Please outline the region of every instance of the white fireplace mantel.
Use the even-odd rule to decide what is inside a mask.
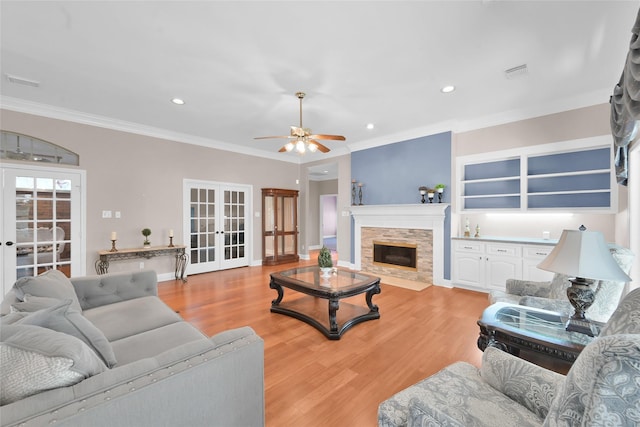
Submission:
[[[354,270],[360,270],[362,257],[361,232],[362,227],[421,229],[433,230],[433,283],[439,285],[446,285],[444,277],[444,228],[445,212],[449,204],[442,203],[424,204],[380,205],[373,205],[351,206],[351,213],[354,219]]]

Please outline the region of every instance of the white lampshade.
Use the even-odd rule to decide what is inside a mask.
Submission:
[[[537,267],[544,270],[567,275],[571,277],[579,277],[587,279],[618,281],[626,282],[632,280],[619,266],[611,254],[602,234],[594,231],[563,230],[559,241],[552,251]]]

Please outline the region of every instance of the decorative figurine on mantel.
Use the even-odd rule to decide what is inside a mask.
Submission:
[[[144,237],[145,237],[145,241],[143,242],[143,246],[146,248],[150,246],[150,240],[149,242],[148,237],[151,233],[151,230],[148,228],[144,228],[141,232]]]
[[[358,191],[359,205],[361,206],[363,205],[362,201],[363,199],[363,195],[362,191],[363,183],[362,182],[358,183],[358,185],[359,190]]]
[[[442,203],[442,199],[445,186],[445,185],[440,183],[435,186],[435,190],[437,191],[438,195],[438,203]]]
[[[354,207],[356,204],[356,179],[352,179],[351,184],[352,182],[351,191],[351,203]]]
[[[476,232],[474,236],[475,238],[479,238],[480,236],[480,228],[478,223],[475,228]]]
[[[467,218],[466,220],[464,233],[464,237],[470,237],[470,230],[469,219]]]
[[[428,188],[425,186],[420,186],[419,188],[419,192],[421,196],[421,203],[423,203],[423,205],[426,201],[425,198],[426,192],[427,194]]]

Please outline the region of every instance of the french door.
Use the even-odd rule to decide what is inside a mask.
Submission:
[[[251,186],[219,183],[204,181],[184,180],[184,225],[183,234],[187,241],[188,252],[190,257],[188,270],[190,274],[194,274],[244,266],[249,266],[250,249],[250,217]]]
[[[3,165],[1,169],[2,177],[1,200],[3,206],[0,221],[0,249],[2,256],[2,295],[7,293],[19,277],[35,276],[49,269],[58,269],[69,277],[84,275],[86,258],[83,239],[84,225],[84,193],[85,171],[66,169],[16,165]]]

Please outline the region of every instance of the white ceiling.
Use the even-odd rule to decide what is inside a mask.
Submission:
[[[346,152],[450,130],[459,131],[606,102],[622,72],[639,1],[253,1],[0,1],[1,22],[1,103],[2,107],[295,162],[303,163]],[[298,125],[298,102],[295,91],[306,91],[303,120],[316,133],[343,134],[348,141],[325,141],[332,153],[300,156],[292,153],[277,153],[283,140],[253,140],[256,135],[288,135],[290,125]],[[527,63],[529,74],[517,79],[505,79],[504,70]],[[39,82],[38,88],[8,82],[7,74]],[[441,86],[456,85],[455,93],[441,94]],[[175,96],[187,101],[182,107],[169,102]],[[368,123],[376,124],[373,130],[365,129]]]

